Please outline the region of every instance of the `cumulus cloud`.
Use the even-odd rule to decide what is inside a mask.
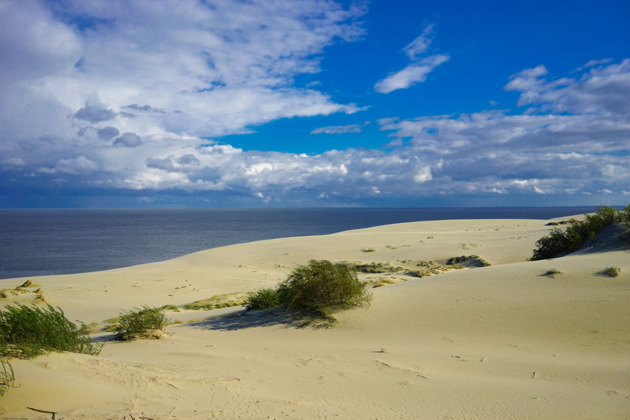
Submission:
[[[399,140],[408,139],[404,147],[408,152],[443,161],[440,170],[441,180],[433,179],[433,188],[444,193],[453,193],[458,190],[466,193],[505,194],[512,192],[538,194],[596,194],[606,189],[620,195],[624,184],[630,183],[630,170],[626,169],[630,132],[630,110],[627,99],[630,95],[630,63],[625,61],[591,70],[578,78],[546,80],[548,72],[544,65],[524,70],[511,77],[505,89],[520,91],[519,106],[530,106],[522,115],[498,111],[487,111],[471,114],[425,117],[406,120],[392,118],[380,120],[381,129],[393,131],[391,136]]]
[[[438,54],[422,58],[421,56],[427,51],[432,41],[432,36],[434,25],[426,25],[421,34],[409,44],[403,50],[409,58],[411,63],[400,71],[392,73],[385,78],[379,81],[374,85],[374,89],[380,93],[387,94],[400,89],[406,89],[417,83],[424,82],[429,74],[438,66],[446,62],[451,58],[448,55]]]
[[[627,119],[630,114],[630,102],[628,98],[630,94],[630,59],[624,59],[620,63],[597,67],[588,66],[589,71],[578,78],[564,78],[549,80],[542,78],[548,73],[545,67],[541,65],[534,68],[525,70],[513,76],[511,81],[506,85],[504,89],[520,92],[518,106],[533,106],[540,110],[561,113],[586,114],[596,114],[609,118],[618,118]]]
[[[217,0],[210,2],[163,0],[152,2],[117,2],[115,7],[100,1],[90,2],[63,0],[58,2],[20,1],[5,2],[0,9],[0,44],[3,54],[3,65],[0,70],[0,123],[4,134],[28,137],[49,136],[66,137],[77,130],[76,123],[97,125],[104,122],[122,132],[134,132],[140,135],[159,133],[192,134],[206,137],[247,132],[253,126],[286,117],[325,115],[337,112],[353,113],[359,110],[354,104],[337,104],[327,95],[313,88],[296,88],[293,82],[296,75],[318,72],[322,49],[339,40],[353,41],[362,36],[363,30],[357,20],[366,10],[359,6],[342,7],[331,1],[306,0],[293,5],[281,0],[243,2]],[[31,124],[36,117],[39,124]]]

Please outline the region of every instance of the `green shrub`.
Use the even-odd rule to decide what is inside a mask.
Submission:
[[[143,306],[142,308],[127,312],[120,315],[118,322],[115,328],[115,332],[124,340],[131,340],[137,338],[149,338],[154,331],[158,330],[162,330],[168,321],[161,308]]]
[[[277,291],[274,289],[267,288],[263,288],[256,291],[248,293],[245,304],[247,310],[264,310],[274,308],[280,306],[280,303]]]
[[[0,313],[0,356],[30,358],[51,351],[64,351],[91,354],[99,354],[102,347],[92,344],[87,327],[81,322],[78,326],[66,318],[64,312],[59,308],[54,308],[48,304],[46,308],[33,306],[29,307],[19,304],[15,306],[7,306]]]
[[[333,321],[332,313],[341,310],[368,305],[371,300],[371,294],[358,279],[355,269],[340,263],[335,264],[326,260],[311,260],[307,266],[300,266],[291,273],[286,280],[279,284],[277,291],[280,303],[290,309],[297,310],[305,314],[326,319]]]
[[[561,253],[568,253],[579,249],[584,241],[594,239],[597,233],[606,227],[618,222],[630,222],[630,204],[623,212],[607,206],[599,206],[597,212],[593,214],[587,214],[582,222],[571,218],[568,227],[564,231],[558,228],[553,228],[549,234],[543,237],[536,242],[537,247],[534,251],[530,261],[552,258]]]

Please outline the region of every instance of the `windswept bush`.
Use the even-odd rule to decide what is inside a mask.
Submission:
[[[300,266],[291,273],[286,280],[279,284],[277,291],[280,303],[290,309],[297,310],[305,314],[330,320],[334,320],[331,314],[337,311],[360,306],[368,306],[371,300],[371,294],[359,280],[355,269],[344,264],[338,263],[334,264],[326,260],[311,260],[307,266]]]
[[[569,253],[578,250],[584,241],[594,239],[597,233],[603,229],[615,223],[622,222],[630,223],[630,205],[628,205],[624,211],[620,211],[608,206],[600,206],[596,213],[585,215],[585,219],[581,221],[573,219],[570,220],[566,229],[564,230],[554,227],[549,234],[539,239],[536,243],[537,248],[532,253],[531,261],[551,258],[562,253]]]
[[[141,308],[121,314],[115,329],[116,333],[124,340],[132,340],[138,338],[149,338],[154,337],[159,339],[160,335],[155,333],[162,330],[168,321],[162,308],[144,306]]]
[[[7,306],[0,313],[0,356],[10,357],[31,358],[50,351],[69,352],[92,354],[100,353],[101,347],[92,343],[87,328],[84,323],[75,324],[67,319],[63,311],[59,308],[54,308],[48,304],[45,308],[33,306],[29,307],[19,304],[15,306]]]

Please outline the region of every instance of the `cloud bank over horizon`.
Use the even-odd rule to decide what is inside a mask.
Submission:
[[[0,47],[5,65],[0,68],[0,207],[61,206],[104,206],[113,196],[119,205],[260,206],[413,205],[430,202],[473,205],[528,204],[535,196],[552,205],[630,200],[630,59],[614,60],[593,57],[566,75],[551,75],[544,62],[504,76],[504,90],[518,95],[516,102],[502,109],[480,109],[476,112],[404,117],[389,113],[360,123],[314,126],[306,135],[361,135],[370,128],[383,136],[381,147],[337,147],[315,154],[238,147],[230,142],[236,136],[255,136],[258,128],[273,121],[362,115],[371,104],[344,102],[314,83],[303,83],[300,78],[320,75],[327,50],[335,45],[359,44],[367,35],[364,23],[368,8],[359,4],[346,9],[334,1],[305,0],[291,5],[283,1],[111,1],[7,1],[0,3]],[[431,52],[435,25],[425,25],[416,38],[403,49],[408,65],[365,87],[388,97],[422,84],[437,66],[455,66],[450,53]]]

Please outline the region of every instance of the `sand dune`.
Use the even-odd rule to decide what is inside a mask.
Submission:
[[[475,254],[492,263],[491,267],[455,270],[419,279],[399,273],[362,275],[362,279],[394,283],[374,289],[372,307],[338,313],[339,323],[331,329],[294,328],[278,312],[246,313],[239,307],[210,311],[184,311],[167,315],[184,323],[168,326],[169,338],[125,343],[107,342],[100,356],[53,354],[32,360],[13,360],[18,386],[0,398],[0,417],[51,418],[28,410],[26,406],[55,411],[63,418],[93,418],[216,419],[249,418],[464,419],[617,419],[630,418],[630,258],[627,250],[598,249],[547,261],[527,262],[536,241],[551,229],[539,220],[459,220],[397,224],[322,236],[279,239],[208,250],[164,262],[96,273],[34,278],[49,303],[62,307],[70,319],[99,323],[137,305],[179,305],[222,294],[237,293],[277,284],[297,265],[312,259],[390,263],[409,271],[422,269],[421,263],[443,264],[450,257]],[[609,266],[621,267],[621,275],[613,279],[596,273]],[[26,279],[0,280],[0,288],[13,288]],[[34,294],[25,293],[1,302],[17,299],[27,303]],[[552,277],[544,274],[553,267],[563,273]]]

